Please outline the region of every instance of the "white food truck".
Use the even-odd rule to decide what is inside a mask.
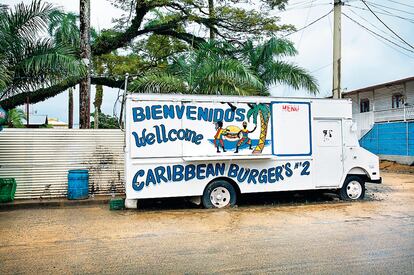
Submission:
[[[378,157],[359,146],[355,125],[352,121],[351,100],[256,97],[142,94],[133,94],[126,97],[125,157],[126,199],[125,204],[126,208],[136,208],[138,199],[176,197],[188,197],[208,208],[218,208],[235,205],[238,196],[245,193],[322,189],[337,189],[341,199],[356,200],[364,198],[366,182],[381,183]]]

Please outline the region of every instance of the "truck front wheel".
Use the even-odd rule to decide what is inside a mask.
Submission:
[[[339,195],[342,200],[360,200],[364,198],[365,194],[365,184],[363,180],[360,177],[356,176],[348,176],[339,192]]]
[[[202,199],[203,206],[206,208],[221,208],[230,206],[234,206],[236,203],[236,192],[234,188],[231,184],[226,181],[222,180],[218,180],[209,184],[204,191]]]

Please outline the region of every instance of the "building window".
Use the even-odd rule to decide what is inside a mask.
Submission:
[[[370,110],[370,104],[369,99],[365,98],[367,99],[361,99],[360,102],[360,113],[369,112]]]
[[[392,99],[392,108],[402,108],[404,105],[404,96],[400,93],[396,93],[398,94],[393,94]]]

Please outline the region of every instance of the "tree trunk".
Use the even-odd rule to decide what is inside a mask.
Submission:
[[[68,91],[68,128],[71,129],[73,128],[73,88],[69,88]]]
[[[259,141],[256,147],[254,148],[253,153],[254,154],[258,154],[262,153],[263,150],[265,145],[267,133],[268,124],[269,120],[267,117],[266,121],[261,110],[259,112],[261,124],[261,129]]]
[[[101,108],[103,97],[103,86],[101,85],[96,85],[96,91],[94,104],[95,108],[94,121],[94,129],[98,129],[99,127],[99,113],[101,112]]]
[[[95,85],[95,91],[96,89],[94,105],[95,109],[94,116],[94,129],[98,129],[99,127],[99,113],[101,112],[101,108],[103,100],[103,86],[101,85]],[[104,73],[104,69],[102,60],[98,57],[94,59],[95,70],[98,75],[102,75]]]
[[[80,82],[79,103],[79,125],[81,129],[86,129],[90,128],[90,85],[91,87],[90,78],[90,60],[91,55],[90,36],[90,0],[80,0],[80,55],[82,59],[88,67],[86,77]]]
[[[215,17],[215,11],[214,4],[214,0],[208,0],[209,16],[210,19],[214,19]],[[212,27],[209,28],[210,40],[214,40],[215,39],[215,35],[214,31]]]

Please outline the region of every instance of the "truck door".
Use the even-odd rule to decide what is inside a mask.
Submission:
[[[314,138],[315,142],[314,151],[314,161],[315,165],[314,167],[315,171],[314,175],[315,187],[338,187],[343,173],[342,129],[342,122],[339,120],[315,120],[315,125]]]

